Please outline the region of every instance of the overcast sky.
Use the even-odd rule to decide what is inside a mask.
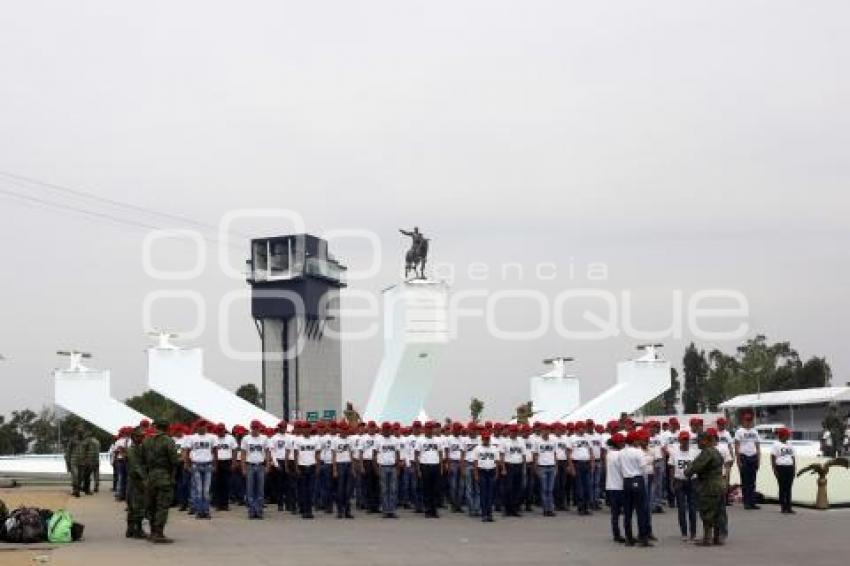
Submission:
[[[657,329],[669,324],[674,290],[737,289],[749,300],[751,332],[790,342],[805,356],[826,355],[838,384],[850,381],[848,338],[850,118],[850,5],[843,1],[581,2],[430,1],[216,2],[56,2],[0,0],[0,171],[30,177],[215,226],[228,211],[245,208],[288,208],[302,215],[310,232],[357,228],[379,235],[384,259],[374,278],[352,282],[351,289],[376,292],[398,280],[399,259],[406,245],[396,229],[417,224],[432,238],[431,258],[457,268],[453,289],[534,289],[552,298],[565,289],[592,287],[632,294],[635,326]],[[119,399],[143,391],[145,379],[142,303],[152,290],[194,290],[204,296],[207,325],[193,345],[204,346],[207,375],[227,387],[260,379],[259,364],[229,360],[219,345],[219,308],[224,295],[247,286],[220,271],[214,232],[208,230],[203,276],[187,282],[154,280],[142,268],[144,229],[58,207],[73,207],[154,226],[192,228],[194,224],[138,213],[0,176],[0,235],[2,258],[0,305],[0,376],[5,384],[0,412],[52,403],[51,369],[64,363],[52,353],[62,346],[93,350],[93,365],[113,371],[113,390]],[[447,350],[427,409],[433,414],[465,414],[471,395],[485,399],[488,415],[499,419],[528,397],[528,377],[541,371],[541,358],[571,353],[586,396],[612,383],[616,361],[632,356],[635,340],[623,335],[603,341],[565,341],[554,330],[535,340],[505,343],[489,335],[482,321],[470,320]],[[344,396],[362,408],[381,356],[381,338],[343,345]],[[198,254],[184,242],[159,242],[152,255],[160,268],[190,269]],[[242,348],[259,347],[246,303],[235,303],[226,332]],[[195,315],[184,301],[156,306],[154,323],[180,330],[195,325]],[[535,326],[534,308],[515,301],[499,309],[500,325],[515,329]],[[372,261],[365,241],[348,240],[332,249],[353,271]],[[286,222],[253,220],[236,223],[238,233],[259,236],[289,232]],[[676,366],[691,335],[663,339]],[[475,282],[462,275],[473,261],[491,266],[491,277]],[[538,262],[557,264],[557,278],[541,282],[533,273]],[[525,265],[524,276],[500,277],[504,262]],[[238,267],[248,250],[238,239],[227,257]],[[607,265],[605,281],[587,279],[591,262]],[[737,342],[700,344],[732,350]]]

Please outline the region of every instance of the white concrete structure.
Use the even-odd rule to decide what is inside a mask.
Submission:
[[[567,364],[572,358],[559,357],[543,361],[552,366],[550,371],[539,376],[532,377],[530,381],[530,399],[533,404],[534,414],[531,421],[551,422],[559,420],[566,414],[572,412],[580,406],[580,381],[575,375],[568,375]]]
[[[253,420],[259,420],[266,426],[275,426],[279,422],[279,418],[242,399],[223,387],[203,376],[203,354],[201,348],[185,349],[161,341],[158,346],[147,349],[148,363],[148,387],[208,420],[217,423],[224,423],[229,429],[238,424],[246,426]]]
[[[443,283],[430,280],[413,279],[384,290],[384,354],[370,394],[364,415],[365,420],[411,422],[424,412],[424,405],[431,387],[440,352],[449,339],[448,316],[448,287]]]
[[[644,350],[644,355],[634,360],[617,363],[617,383],[598,396],[566,415],[565,418],[572,421],[590,419],[600,422],[618,418],[623,412],[632,413],[671,387],[670,363],[662,358],[657,351],[658,344],[638,347]]]
[[[114,435],[124,426],[136,425],[147,417],[113,398],[110,392],[110,371],[89,369],[81,363],[84,353],[71,351],[67,353],[70,357],[70,368],[54,371],[54,401],[59,406],[107,432]]]

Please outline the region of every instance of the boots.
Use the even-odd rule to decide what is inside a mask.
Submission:
[[[712,541],[714,545],[720,546],[724,544],[721,536],[720,535],[720,530],[716,525],[713,529],[713,536]]]
[[[151,534],[149,538],[150,542],[157,544],[169,544],[175,542],[169,538],[164,535],[162,527],[152,527]]]
[[[698,546],[712,546],[711,536],[713,528],[704,524],[703,527],[703,538],[699,541],[695,543]]]
[[[148,537],[143,528],[141,522],[134,524],[132,538],[137,539],[147,539]]]

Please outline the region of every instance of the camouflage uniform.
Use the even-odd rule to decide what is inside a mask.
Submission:
[[[72,492],[75,497],[79,497],[85,475],[85,468],[84,447],[85,439],[83,438],[82,431],[76,431],[67,443],[64,456],[67,470],[71,474]]]
[[[709,537],[713,537],[714,544],[718,544],[720,536],[719,529],[719,524],[721,505],[725,505],[724,497],[725,489],[725,484],[722,473],[723,469],[723,458],[719,451],[712,446],[706,446],[685,471],[686,477],[690,478],[694,475],[698,475],[697,490],[698,498],[697,505],[704,528],[704,543],[708,543]]]
[[[176,446],[173,440],[162,431],[158,430],[155,436],[146,439],[143,445],[144,460],[148,481],[147,485],[148,507],[151,511],[151,542],[172,542],[165,538],[163,532],[168,516],[169,508],[173,499],[175,470],[179,462]]]
[[[93,483],[93,491],[98,493],[99,489],[100,477],[99,471],[100,463],[99,459],[100,453],[100,442],[94,436],[90,436],[86,441],[84,450],[85,454],[86,478],[85,485],[87,493],[91,491],[91,483]]]
[[[147,471],[145,465],[144,447],[141,443],[141,435],[134,436],[133,443],[128,448],[126,453],[128,481],[127,490],[127,538],[145,538],[145,534],[142,528],[142,523],[146,513],[147,505]]]

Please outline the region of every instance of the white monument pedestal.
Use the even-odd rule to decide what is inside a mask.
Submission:
[[[530,399],[533,404],[534,415],[530,418],[534,422],[538,421],[548,423],[561,420],[567,414],[575,410],[580,404],[580,382],[574,375],[568,375],[566,363],[570,359],[564,358],[555,358],[546,362],[553,364],[552,370],[542,375],[531,378],[530,383]]]
[[[140,421],[149,418],[112,397],[110,391],[110,371],[96,370],[79,366],[74,369],[58,370],[54,371],[54,393],[55,403],[75,415],[111,434],[116,435],[121,428],[127,426],[137,426]]]
[[[374,382],[364,414],[365,420],[410,422],[416,419],[424,410],[424,404],[430,391],[440,351],[449,340],[448,315],[448,287],[443,283],[425,279],[404,281],[384,291],[384,355]]]
[[[567,420],[573,421],[590,419],[601,422],[619,418],[622,413],[632,413],[671,387],[671,366],[669,362],[660,358],[654,349],[650,349],[645,355],[633,360],[617,363],[617,383],[612,387],[567,415]]]
[[[229,429],[238,424],[246,426],[253,420],[258,420],[268,427],[275,427],[280,420],[275,416],[257,407],[203,376],[203,354],[201,348],[187,349],[172,347],[153,347],[148,349],[148,384],[150,388],[198,415],[214,423],[224,423]]]

